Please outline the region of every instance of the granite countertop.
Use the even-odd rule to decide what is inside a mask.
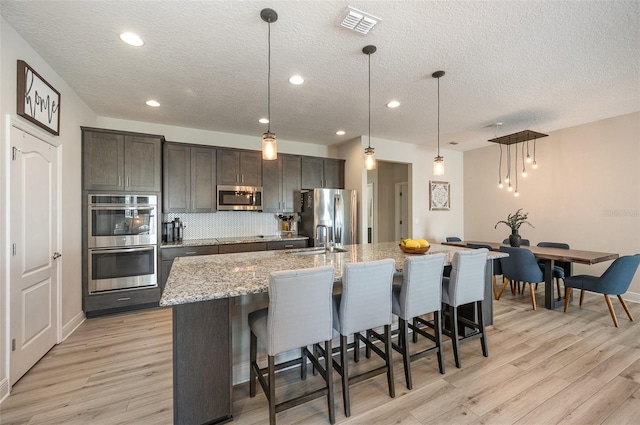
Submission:
[[[204,246],[230,244],[246,243],[267,242],[288,241],[297,240],[308,240],[308,236],[296,235],[264,235],[266,236],[258,235],[260,236],[240,237],[214,238],[208,239],[185,240],[177,242],[162,242],[161,248],[191,247],[196,246]]]
[[[309,268],[330,265],[335,266],[335,278],[338,282],[341,278],[344,265],[350,263],[373,261],[388,258],[394,259],[396,263],[396,271],[402,271],[404,258],[411,255],[403,253],[399,248],[397,241],[375,244],[345,245],[346,252],[325,252],[320,249],[315,248],[197,256],[198,257],[180,257],[175,259],[160,302],[161,307],[266,292],[268,288],[268,276],[271,271]],[[453,253],[466,248],[432,244],[427,254],[447,253],[446,264],[450,264]],[[507,257],[505,253],[491,251],[488,258],[496,258]]]

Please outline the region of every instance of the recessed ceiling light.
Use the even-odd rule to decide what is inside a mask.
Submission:
[[[155,107],[159,107],[160,105],[160,103],[158,101],[154,100],[149,100],[145,102],[148,106]]]
[[[302,84],[304,81],[303,77],[299,75],[294,75],[289,78],[289,81],[291,84],[298,85]]]
[[[268,124],[269,122],[270,121],[266,118],[260,118],[259,121],[259,123],[264,124]]]
[[[120,34],[120,39],[126,43],[133,46],[138,47],[145,45],[143,41],[137,34],[129,32],[125,32],[125,33]]]
[[[390,101],[386,106],[390,108],[395,108],[399,106],[400,104],[400,102],[398,101],[392,100],[394,101]]]
[[[343,130],[338,130],[337,132],[336,130],[336,135],[343,136],[341,135],[345,135],[345,131]]]

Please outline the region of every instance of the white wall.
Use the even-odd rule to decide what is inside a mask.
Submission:
[[[615,253],[623,255],[640,253],[640,112],[626,115],[553,132],[537,142],[536,156],[539,166],[538,170],[529,170],[529,177],[519,180],[520,197],[516,198],[498,189],[499,146],[494,146],[466,152],[464,156],[465,167],[464,174],[465,195],[464,238],[468,240],[500,241],[510,233],[508,228],[502,225],[494,229],[495,223],[520,208],[529,213],[529,218],[535,229],[524,225],[520,230],[522,237],[530,239],[533,245],[541,241],[568,242],[572,248]],[[611,263],[605,262],[591,266],[574,265],[574,274],[601,274]],[[628,299],[640,302],[640,271],[633,280]]]
[[[81,191],[81,137],[80,126],[96,126],[96,116],[78,97],[69,87],[25,41],[15,31],[4,19],[0,18],[0,110],[2,142],[0,152],[0,160],[2,172],[0,178],[0,196],[6,222],[9,209],[8,200],[9,153],[10,149],[9,142],[6,137],[6,116],[10,115],[19,121],[41,133],[41,129],[16,115],[17,59],[24,60],[61,93],[60,126],[60,136],[53,136],[61,143],[62,161],[60,165],[61,185],[61,252],[64,256],[60,259],[61,275],[60,283],[62,292],[61,309],[63,337],[67,336],[83,318],[81,302]],[[6,249],[9,244],[9,223],[5,222],[0,237],[0,303],[2,307],[0,315],[0,384],[8,376],[8,308],[4,309],[8,284],[8,253]]]

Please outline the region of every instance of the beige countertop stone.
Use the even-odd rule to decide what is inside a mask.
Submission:
[[[268,277],[270,272],[281,270],[301,269],[331,265],[335,267],[335,280],[340,281],[344,264],[373,261],[390,258],[395,260],[397,272],[402,270],[404,259],[414,254],[406,254],[401,251],[396,241],[374,244],[348,245],[344,247],[348,252],[323,252],[310,255],[298,255],[318,248],[211,255],[192,257],[180,257],[175,259],[160,302],[161,307],[266,292],[268,288]],[[447,254],[446,265],[450,263],[454,251],[467,249],[436,244],[432,244],[427,254],[443,253]],[[489,258],[499,258],[507,255],[499,252],[489,252]]]

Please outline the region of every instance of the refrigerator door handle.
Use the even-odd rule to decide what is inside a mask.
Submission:
[[[344,212],[342,196],[340,193],[334,194],[334,215],[333,219],[334,225],[334,231],[333,240],[335,244],[341,246],[343,241],[344,217]]]

